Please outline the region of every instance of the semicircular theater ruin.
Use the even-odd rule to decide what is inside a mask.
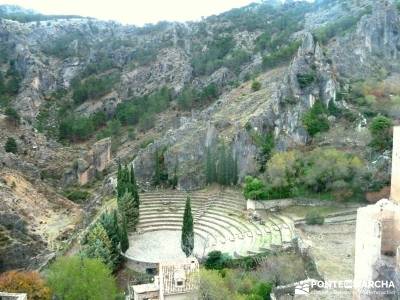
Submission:
[[[246,201],[238,191],[229,190],[224,192],[194,192],[190,194],[192,211],[194,222],[195,243],[194,252],[195,257],[203,257],[211,251],[216,250],[229,254],[233,257],[239,257],[250,256],[290,245],[294,235],[294,226],[292,221],[287,217],[272,213],[262,217],[246,212]],[[130,235],[130,247],[125,254],[129,262],[136,268],[146,268],[154,266],[161,261],[167,261],[186,258],[180,247],[180,239],[185,202],[187,194],[183,192],[172,191],[141,193],[140,217],[136,233]]]

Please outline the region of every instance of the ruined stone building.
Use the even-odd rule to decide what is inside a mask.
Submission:
[[[391,195],[390,200],[386,199],[382,199],[375,204],[358,209],[357,214],[354,275],[353,300],[388,299],[399,299],[400,291],[400,126],[394,127],[392,161]]]
[[[196,299],[195,292],[197,285],[197,276],[199,269],[199,264],[196,258],[189,258],[183,261],[161,262],[158,265],[158,275],[155,276],[153,282],[147,284],[133,285],[129,287],[129,295],[131,300],[191,300]]]

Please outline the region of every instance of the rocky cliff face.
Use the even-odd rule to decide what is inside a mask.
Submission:
[[[245,175],[257,173],[259,167],[257,161],[259,154],[259,148],[249,132],[253,131],[260,135],[272,133],[277,142],[277,147],[282,150],[306,144],[308,139],[308,135],[302,124],[302,117],[314,104],[318,100],[322,101],[326,107],[331,100],[335,102],[337,85],[331,66],[324,55],[320,46],[310,33],[306,33],[296,56],[288,68],[278,70],[262,75],[259,79],[262,85],[262,89],[254,93],[248,83],[226,94],[214,104],[189,120],[183,119],[180,128],[170,132],[162,139],[153,143],[139,153],[133,162],[136,173],[142,182],[151,183],[155,173],[155,152],[166,149],[164,153],[166,168],[170,177],[178,170],[178,188],[185,189],[199,188],[205,184],[205,155],[207,147],[215,146],[222,141],[231,147],[233,156],[237,158],[239,174],[239,181],[242,181]],[[309,74],[313,78],[305,88],[299,85],[298,76]]]
[[[350,91],[351,82],[370,78],[397,82],[400,65],[400,22],[397,9],[391,1],[362,0],[358,1],[321,0],[314,3],[289,1],[283,6],[276,1],[264,2],[191,23],[162,23],[141,28],[77,17],[63,17],[32,21],[11,20],[6,10],[0,10],[0,73],[7,78],[16,73],[20,84],[5,101],[0,93],[0,104],[14,108],[23,118],[18,126],[10,124],[5,116],[5,108],[0,108],[0,161],[3,180],[0,184],[0,194],[4,197],[0,227],[0,247],[7,258],[2,268],[30,265],[32,256],[50,254],[49,244],[64,239],[74,227],[80,214],[79,208],[60,195],[64,185],[83,184],[90,182],[96,174],[111,171],[107,176],[110,188],[115,184],[113,169],[118,161],[133,163],[138,180],[143,188],[151,188],[159,168],[170,179],[177,178],[177,189],[188,190],[202,187],[206,184],[205,167],[208,149],[215,149],[223,143],[237,161],[239,183],[247,175],[259,175],[264,154],[259,140],[272,135],[276,151],[306,146],[312,141],[303,125],[303,116],[319,101],[327,108],[331,106],[347,109],[356,115],[357,120],[345,123],[327,115],[331,128],[341,128],[340,137],[333,131],[317,142],[335,146],[365,148],[368,142],[367,120],[354,104],[338,96]],[[80,116],[92,116],[101,110],[110,119],[114,117],[116,108],[119,103],[151,94],[164,86],[171,90],[171,100],[164,111],[156,115],[154,129],[134,130],[130,138],[126,128],[111,149],[111,142],[108,138],[95,144],[94,137],[79,143],[61,144],[55,135],[39,133],[37,129],[45,111],[49,116],[45,120],[52,130],[57,130],[59,114],[74,114]],[[103,94],[91,96],[82,103],[73,99],[76,84],[84,82],[90,78],[103,79],[110,84]],[[218,88],[218,95],[194,104],[190,112],[179,108],[178,96],[189,88],[202,92],[209,85]],[[49,222],[43,225],[26,210],[31,205],[44,211]],[[19,149],[17,154],[5,153],[4,146],[7,137],[15,138]],[[9,257],[17,251],[24,254],[5,267]],[[61,220],[68,230],[63,231],[55,219]],[[260,89],[252,87],[253,78],[261,84]],[[43,233],[56,229],[56,233],[50,238]],[[97,205],[102,197],[96,194],[93,198]],[[21,230],[9,230],[21,223]],[[1,240],[12,241],[2,244]]]
[[[342,76],[355,79],[362,79],[372,75],[381,76],[391,72],[399,72],[400,36],[400,21],[398,12],[394,4],[389,1],[376,1],[372,3],[372,9],[371,14],[364,15],[358,23],[355,31],[343,37],[340,37],[328,47],[328,54],[331,58],[338,73]]]

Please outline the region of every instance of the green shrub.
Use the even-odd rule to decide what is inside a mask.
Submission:
[[[265,200],[280,199],[287,198],[291,196],[291,190],[289,186],[275,186],[267,185],[257,178],[254,178],[250,176],[246,176],[245,180],[244,189],[244,195],[247,199],[260,200]]]
[[[328,110],[329,114],[334,116],[336,117],[340,117],[342,114],[342,110],[339,108],[337,106],[333,100],[330,100],[328,106]]]
[[[204,265],[206,269],[210,269],[221,270],[226,267],[227,263],[227,261],[231,260],[231,258],[228,254],[224,254],[220,251],[215,250],[208,253],[207,257],[204,263]]]
[[[305,219],[306,219],[306,224],[311,225],[320,225],[324,224],[325,219],[324,218],[320,213],[314,210],[307,212]]]
[[[12,153],[17,154],[18,150],[17,148],[17,144],[14,138],[13,137],[9,137],[6,142],[5,146],[4,147],[5,151],[8,152]]]
[[[369,130],[372,136],[372,140],[370,146],[374,149],[378,151],[382,151],[391,148],[392,142],[392,131],[393,121],[388,118],[384,116],[376,116],[372,121],[369,127]]]
[[[297,80],[301,89],[303,89],[309,86],[314,82],[316,78],[316,74],[314,72],[310,72],[310,73],[301,74],[297,74]]]
[[[261,134],[251,128],[251,124],[247,123],[246,125],[246,129],[250,134],[254,143],[261,149],[260,154],[258,158],[258,160],[260,164],[260,171],[263,172],[265,171],[265,164],[269,159],[275,146],[275,142],[274,135],[270,133]]]
[[[253,91],[257,91],[260,90],[261,86],[261,83],[258,81],[254,80],[252,83],[251,88]]]
[[[5,113],[9,120],[15,123],[16,124],[18,124],[20,120],[20,117],[17,111],[14,109],[10,107],[7,107]]]
[[[321,101],[317,100],[313,106],[303,117],[302,122],[308,133],[311,137],[315,136],[317,133],[322,132],[328,131],[330,127],[329,126],[329,122],[326,115],[326,110]]]
[[[69,189],[64,192],[65,197],[66,197],[70,200],[77,203],[81,203],[88,199],[89,198],[91,194],[88,192],[83,190],[77,189]]]

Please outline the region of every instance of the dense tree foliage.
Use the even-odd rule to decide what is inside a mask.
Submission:
[[[84,253],[86,257],[99,259],[111,269],[111,270],[115,268],[117,261],[117,257],[113,257],[113,246],[109,237],[105,229],[101,223],[97,222],[89,231],[86,237],[86,245]]]
[[[52,299],[52,294],[50,289],[42,278],[38,272],[9,271],[4,273],[0,274],[0,291],[12,293],[27,293],[28,297],[28,300],[48,300]]]
[[[185,204],[185,208],[183,218],[182,230],[181,241],[181,246],[182,250],[186,255],[187,257],[191,255],[193,251],[194,245],[194,229],[193,218],[191,208],[191,200],[189,196],[188,196]]]
[[[122,261],[121,251],[124,252],[129,248],[129,242],[126,222],[123,216],[118,217],[117,210],[103,213],[99,218],[89,229],[82,241],[84,247],[84,251],[83,253],[86,257],[99,259],[112,270],[115,271],[119,266]]]
[[[116,299],[117,293],[116,281],[113,277],[109,268],[103,263],[100,260],[76,256],[70,257],[62,257],[56,260],[49,268],[47,272],[47,280],[49,285],[57,299],[72,300],[80,299],[93,300],[107,300]]]
[[[171,92],[168,88],[164,87],[158,91],[146,96],[140,97],[135,97],[131,99],[118,104],[116,111],[116,117],[122,124],[127,125],[137,125],[143,130],[148,130],[154,126],[154,115],[163,111],[168,108],[169,104],[171,100]]]
[[[331,194],[333,198],[343,200],[354,198],[363,190],[366,185],[366,171],[363,161],[355,155],[330,148],[318,148],[306,153],[301,153],[297,151],[279,152],[273,155],[266,165],[266,171],[264,180],[246,176],[244,188],[244,196],[251,199],[275,199],[300,196],[306,194]]]
[[[93,133],[95,129],[92,119],[89,117],[73,115],[70,115],[61,120],[59,127],[59,136],[60,140],[68,140],[73,142],[85,140],[89,138]]]
[[[222,269],[227,267],[228,265],[227,261],[228,262],[231,258],[228,254],[224,254],[220,251],[214,250],[216,251],[212,251],[207,254],[207,257],[204,263],[205,268],[207,269],[222,270]]]
[[[75,103],[79,105],[89,99],[96,99],[101,97],[105,95],[110,92],[113,86],[119,79],[119,74],[114,73],[112,74],[108,74],[105,76],[90,76],[81,81],[74,84],[73,87],[73,93],[72,97]]]
[[[11,98],[13,97],[18,93],[20,85],[22,79],[20,74],[16,66],[15,60],[8,60],[8,68],[6,73],[4,75],[0,70],[0,105],[7,106]]]

